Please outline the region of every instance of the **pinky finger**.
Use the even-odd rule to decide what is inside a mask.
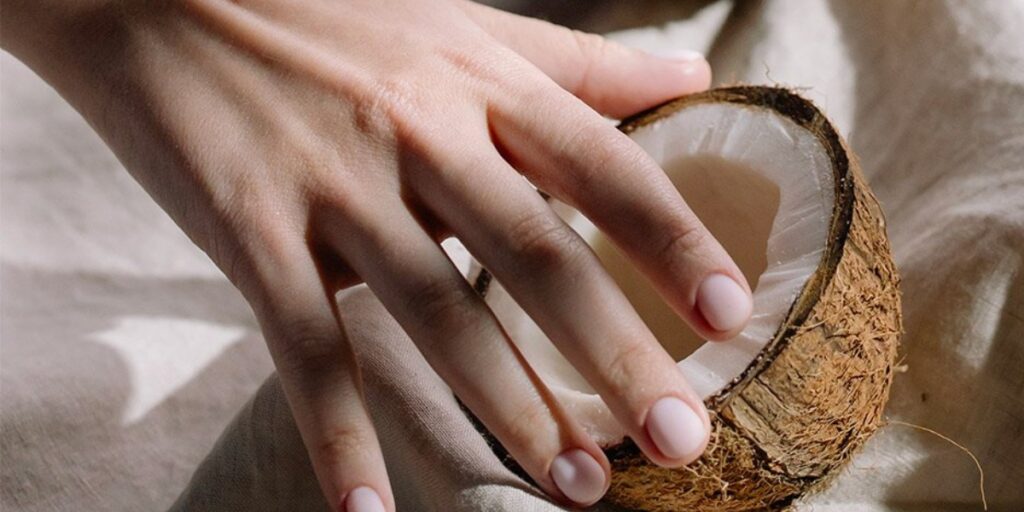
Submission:
[[[311,260],[303,268],[290,270],[266,288],[272,292],[261,299],[257,314],[291,409],[321,487],[332,510],[343,512],[383,512],[396,510],[380,446],[364,400],[358,364],[340,322],[336,304],[322,283]]]

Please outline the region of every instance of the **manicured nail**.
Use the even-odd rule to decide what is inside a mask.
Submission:
[[[378,493],[371,488],[363,486],[352,490],[348,495],[345,501],[345,512],[385,512],[385,507]]]
[[[586,451],[579,449],[572,449],[564,452],[557,456],[551,464],[550,475],[555,484],[566,497],[579,504],[589,504],[597,501],[603,495],[606,483],[605,472],[599,463]]]
[[[701,446],[707,436],[704,424],[700,416],[689,406],[680,399],[673,397],[664,397],[657,401],[649,411],[646,422],[647,432],[663,455],[670,459],[677,460],[692,456]]]
[[[698,288],[696,301],[698,310],[712,327],[719,331],[731,331],[744,325],[751,313],[752,307],[751,298],[741,286],[731,278],[722,274],[713,274],[705,279]]]
[[[705,56],[697,50],[679,50],[671,53],[669,57],[677,60],[681,60],[685,62],[694,62],[698,60],[705,60]]]
[[[690,49],[672,49],[674,50],[660,51],[653,54],[658,57],[687,63],[705,60],[704,54],[698,51]]]

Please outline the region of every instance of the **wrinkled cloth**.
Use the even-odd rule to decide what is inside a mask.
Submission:
[[[326,509],[254,320],[239,294],[140,189],[74,111],[20,63],[5,53],[0,60],[0,221],[3,227],[0,254],[0,509],[28,511],[99,510],[215,510],[300,511]],[[586,19],[607,28],[656,23],[613,34],[621,42],[653,51],[694,48],[707,52],[719,83],[777,83],[797,88],[820,106],[846,135],[885,211],[904,296],[905,334],[887,417],[931,428],[969,448],[983,465],[990,510],[1024,510],[1024,220],[1024,3],[1001,0],[807,1],[770,0],[754,2],[595,2]],[[559,510],[500,464],[406,336],[364,287],[343,293],[340,307],[367,377],[367,392],[401,511]],[[825,492],[800,500],[797,509],[838,511],[980,509],[978,477],[971,459],[951,443],[895,423],[880,430]]]

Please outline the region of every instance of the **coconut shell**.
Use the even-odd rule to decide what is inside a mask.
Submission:
[[[831,124],[811,102],[784,88],[740,86],[717,89],[677,99],[624,120],[619,127],[626,134],[690,106],[705,103],[727,103],[772,110],[805,128],[818,139],[831,159],[835,188],[835,203],[826,247],[821,262],[792,305],[775,335],[745,372],[706,402],[712,422],[711,440],[702,458],[683,468],[667,469],[652,465],[631,441],[605,449],[612,466],[612,483],[604,500],[629,509],[649,511],[734,511],[783,509],[800,497],[824,485],[880,425],[891,384],[898,343],[902,331],[898,278],[886,234],[884,216],[852,153]],[[523,474],[499,444],[476,422],[504,463]],[[474,284],[485,295],[491,277],[483,270]]]

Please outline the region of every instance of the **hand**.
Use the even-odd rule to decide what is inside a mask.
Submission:
[[[639,447],[657,464],[677,466],[697,458],[707,441],[709,420],[701,402],[582,239],[566,226],[523,178],[586,214],[642,268],[677,312],[702,336],[724,340],[739,331],[749,314],[749,290],[735,264],[691,212],[656,163],[597,113],[620,116],[708,86],[711,71],[700,56],[661,59],[585,34],[459,0],[196,0],[165,2],[14,0],[5,5],[4,45],[43,75],[92,123],[135,177],[245,295],[257,316],[327,500],[335,510],[393,510],[394,505],[378,443],[362,397],[358,366],[339,320],[334,294],[343,287],[364,281],[411,336],[428,361],[549,495],[584,506],[599,499],[609,484],[609,465],[600,448],[561,408],[518,353],[495,318],[438,247],[438,241],[453,233],[490,269],[599,393]]]

